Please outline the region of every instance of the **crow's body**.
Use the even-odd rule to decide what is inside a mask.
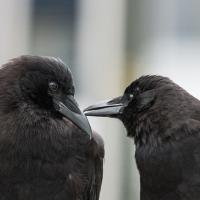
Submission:
[[[138,169],[140,174],[141,200],[200,200],[200,101],[192,96],[180,87],[167,78],[158,76],[144,76],[133,82],[125,91],[123,96],[103,104],[89,107],[86,111],[87,115],[118,117],[124,124],[127,130],[129,137],[133,137],[136,145],[136,150],[135,155]],[[110,111],[109,109],[115,107],[115,110]]]
[[[91,140],[89,135],[65,118],[60,113],[55,110],[51,100],[55,95],[48,95],[47,86],[49,81],[57,81],[60,88],[60,92],[73,93],[73,84],[71,78],[71,74],[61,61],[51,58],[31,56],[23,56],[12,61],[4,66],[0,72],[0,147],[0,200],[98,200],[101,184],[103,168],[102,167],[104,154],[103,141],[97,134],[93,134]],[[71,107],[77,110],[72,101]]]

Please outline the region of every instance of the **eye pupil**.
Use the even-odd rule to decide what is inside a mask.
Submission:
[[[58,88],[58,84],[55,82],[50,82],[49,84],[49,88],[52,92],[56,92]]]

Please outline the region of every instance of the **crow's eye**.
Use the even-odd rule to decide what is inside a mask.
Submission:
[[[58,84],[55,82],[50,82],[49,84],[49,88],[50,92],[54,93],[57,92],[58,88]]]
[[[131,99],[135,96],[133,94],[129,94],[129,99]]]

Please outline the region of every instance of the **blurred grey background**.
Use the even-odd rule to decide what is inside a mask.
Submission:
[[[145,0],[77,0],[7,0],[0,2],[0,64],[6,63],[11,58],[24,54],[46,55],[60,57],[70,66],[74,76],[76,88],[76,96],[82,108],[99,100],[113,97],[121,94],[126,86],[133,80],[141,75],[148,74],[157,74],[167,76],[185,88],[195,96],[200,98],[200,90],[198,86],[200,82],[200,1],[196,0],[170,0],[166,1],[156,0],[149,1]],[[139,176],[135,165],[134,154],[134,142],[126,137],[126,131],[119,121],[112,119],[90,118],[91,126],[101,134],[105,141],[106,154],[104,168],[104,177],[101,195],[101,200],[139,200]]]

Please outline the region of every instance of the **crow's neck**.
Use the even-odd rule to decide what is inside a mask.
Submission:
[[[163,139],[162,137],[165,135],[164,130],[167,130],[166,126],[170,127],[170,122],[162,117],[155,113],[147,113],[149,114],[144,113],[146,114],[141,114],[134,117],[130,120],[131,119],[125,121],[124,124],[127,130],[127,133],[128,137],[133,137],[136,147],[149,146],[149,148],[153,148],[158,146],[162,143]],[[166,127],[163,127],[163,123],[160,123],[164,120],[165,121],[164,126]]]

